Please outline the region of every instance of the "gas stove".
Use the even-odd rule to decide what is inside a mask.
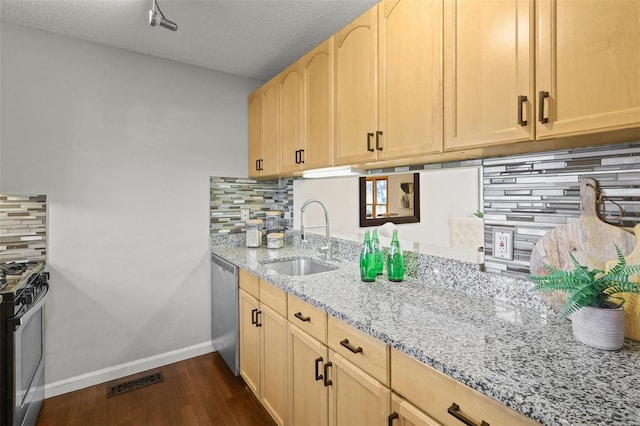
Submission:
[[[44,262],[14,262],[0,265],[0,294],[5,293],[13,293],[29,281],[32,276],[40,272],[44,269]]]

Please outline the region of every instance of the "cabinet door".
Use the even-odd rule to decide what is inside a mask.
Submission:
[[[329,425],[354,425],[371,426],[375,425],[386,426],[388,422],[388,418],[390,411],[390,390],[336,353],[330,350],[329,359],[332,364],[329,371],[330,379],[333,383],[329,387]]]
[[[378,152],[378,159],[388,159],[441,152],[443,137],[442,52],[442,0],[424,1],[402,0],[385,0],[380,4],[379,13],[379,121],[378,128],[382,133],[379,137],[381,151]]]
[[[291,425],[328,426],[328,387],[324,386],[323,366],[328,361],[328,348],[295,326],[290,323],[289,328],[289,405],[289,417]]]
[[[288,331],[286,319],[267,306],[261,303],[261,309],[262,313],[259,318],[262,324],[262,349],[263,353],[261,401],[263,405],[278,425],[286,425],[287,411],[287,335]]]
[[[303,145],[302,134],[302,79],[301,62],[298,61],[286,69],[278,75],[278,80],[280,97],[281,113],[279,121],[281,126],[280,149],[280,172],[290,172],[300,170],[301,151]]]
[[[249,387],[259,399],[260,397],[261,350],[260,339],[260,328],[257,324],[261,324],[260,319],[260,309],[258,300],[244,291],[240,289],[240,310],[240,373]]]
[[[333,50],[334,40],[332,36],[303,57],[304,117],[304,151],[302,156],[304,169],[311,169],[333,166],[333,116],[334,112],[333,105],[333,78],[334,74],[333,65]]]
[[[278,174],[279,140],[278,130],[279,126],[278,99],[278,92],[277,75],[275,78],[266,83],[262,87],[262,165],[261,176],[272,176]]]
[[[375,134],[377,126],[377,111],[378,101],[377,92],[377,15],[378,7],[374,6],[334,35],[335,87],[335,165],[351,164],[376,160],[375,137],[368,138],[368,134]]]
[[[410,403],[394,393],[391,393],[391,406],[392,414],[389,418],[389,425],[404,426],[440,426],[440,423],[439,423],[414,406]]]
[[[248,109],[249,121],[248,125],[249,129],[248,133],[249,145],[249,156],[248,173],[250,177],[256,177],[260,175],[259,170],[259,161],[261,158],[261,145],[262,129],[261,125],[262,121],[262,102],[261,91],[260,89],[248,96]]]
[[[531,34],[534,14],[532,0],[447,0],[445,4],[444,21],[444,80],[445,84],[444,113],[444,142],[446,151],[534,139],[534,77],[533,68],[534,46]],[[522,117],[517,116],[521,107]],[[527,100],[522,100],[521,96],[526,96]]]
[[[537,120],[537,135],[538,139],[622,129],[640,126],[640,32],[637,27],[640,20],[640,1],[570,1],[538,0],[537,5],[537,91],[549,93],[542,103],[542,116],[549,119],[545,124]]]

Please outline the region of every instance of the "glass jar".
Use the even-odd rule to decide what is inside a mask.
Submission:
[[[246,221],[246,247],[255,248],[261,246],[262,240],[262,230],[261,232],[262,220],[260,219],[254,219]]]
[[[281,211],[266,211],[266,233],[269,234],[273,232],[280,232],[280,223]]]

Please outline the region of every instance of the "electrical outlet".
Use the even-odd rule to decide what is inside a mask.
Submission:
[[[291,218],[291,212],[287,211],[285,211],[284,214],[284,219],[286,220],[290,220]]]
[[[241,221],[245,222],[249,220],[249,212],[250,212],[249,208],[241,208]]]
[[[513,230],[494,229],[493,234],[493,257],[508,260],[513,260]]]

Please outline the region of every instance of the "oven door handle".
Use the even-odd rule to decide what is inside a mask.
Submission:
[[[10,328],[13,328],[13,332],[17,331],[20,326],[28,322],[31,317],[44,305],[49,294],[49,284],[47,283],[42,284],[46,287],[46,291],[40,296],[38,301],[33,305],[23,314],[17,317],[14,317],[7,319],[7,323]]]

